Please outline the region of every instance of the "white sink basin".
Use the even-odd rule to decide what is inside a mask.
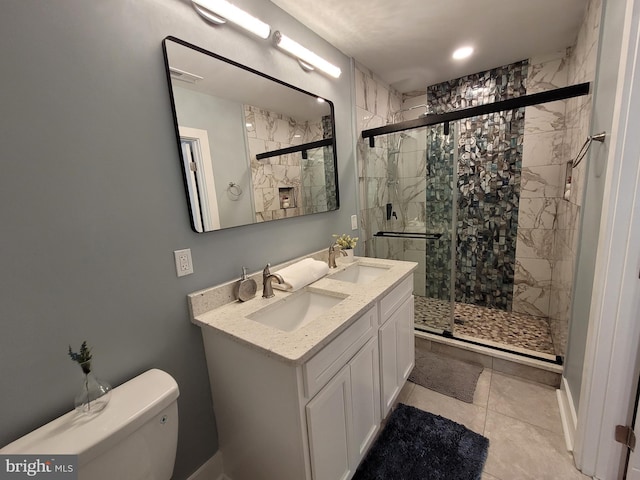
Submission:
[[[342,301],[346,297],[338,297],[304,290],[283,299],[248,316],[249,319],[285,332],[290,332],[302,327],[312,321],[316,318]]]
[[[387,268],[381,267],[376,267],[358,264],[354,264],[339,272],[333,274],[328,278],[359,284],[367,284],[386,272]]]

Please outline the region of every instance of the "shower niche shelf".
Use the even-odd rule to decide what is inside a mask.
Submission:
[[[280,208],[282,209],[295,208],[295,187],[279,187],[279,196]]]

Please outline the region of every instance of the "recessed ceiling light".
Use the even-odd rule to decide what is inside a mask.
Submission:
[[[453,52],[452,57],[454,59],[458,60],[462,59],[467,58],[472,55],[473,51],[473,47],[467,46],[459,48]]]

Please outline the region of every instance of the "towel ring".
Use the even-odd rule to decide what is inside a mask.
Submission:
[[[597,141],[601,143],[605,141],[606,133],[602,132],[597,134],[589,136],[581,148],[578,154],[571,164],[571,168],[576,168],[581,162],[586,155],[592,142]]]
[[[227,190],[230,195],[236,198],[232,198],[233,201],[238,200],[241,195],[243,194],[243,190],[242,189],[239,185],[234,182],[229,182],[229,186]]]

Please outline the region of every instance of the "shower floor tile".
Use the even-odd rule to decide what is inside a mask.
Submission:
[[[444,330],[451,330],[450,324],[451,310],[450,302],[442,300],[426,297],[416,295],[414,298],[415,314],[414,318],[417,325],[422,326],[441,331]]]
[[[548,319],[544,317],[540,317],[467,304],[455,303],[455,319],[454,336],[465,336],[500,344],[506,347],[514,347],[551,355],[555,355]],[[450,303],[446,301],[417,296],[415,296],[415,322],[417,327],[425,327],[430,330],[444,330],[451,331],[450,320]]]

